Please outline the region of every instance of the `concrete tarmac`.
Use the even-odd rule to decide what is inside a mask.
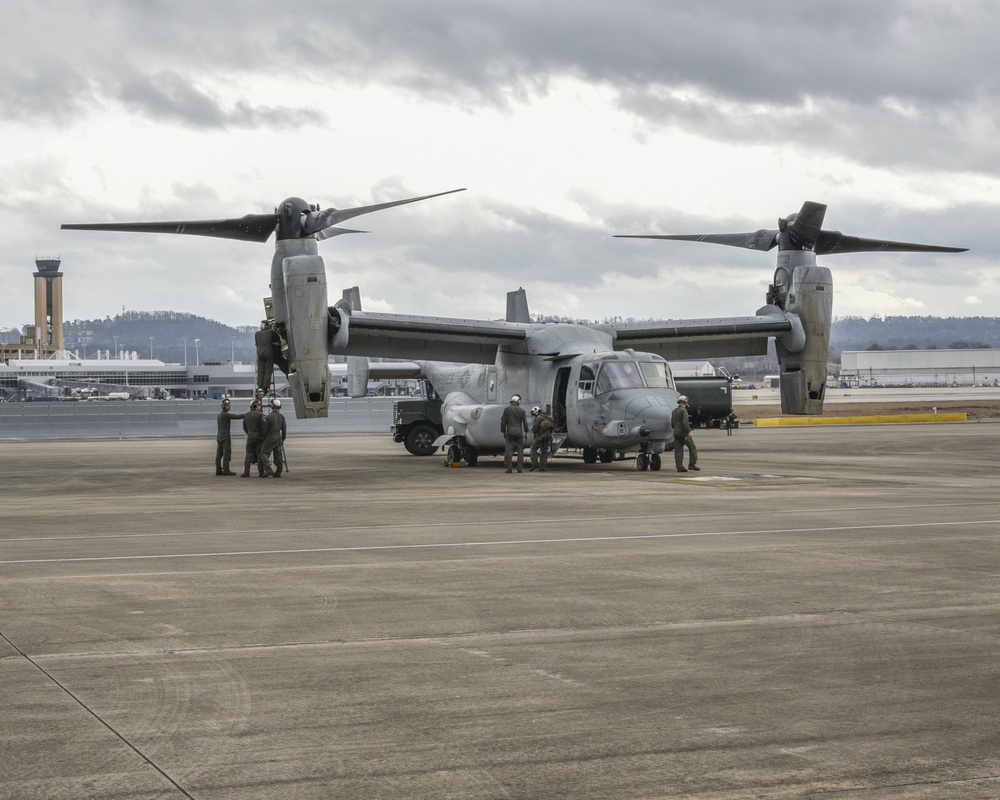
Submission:
[[[287,448],[291,469],[281,480],[214,476],[212,438],[0,442],[7,467],[0,518],[0,798],[269,798],[839,798],[994,798],[1000,795],[1000,496],[997,481],[1000,423],[696,431],[703,471],[678,475],[668,454],[662,472],[637,472],[631,462],[585,465],[580,458],[556,458],[547,472],[505,475],[500,461],[486,457],[477,468],[443,468],[440,457],[411,457],[384,434],[296,435],[293,419]]]

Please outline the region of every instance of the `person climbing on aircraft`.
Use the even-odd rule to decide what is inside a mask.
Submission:
[[[700,467],[696,466],[697,460],[697,450],[691,434],[692,429],[687,408],[688,404],[688,396],[680,395],[677,401],[678,405],[673,411],[671,417],[671,423],[673,431],[675,464],[678,472],[695,471],[700,471]],[[685,446],[689,451],[689,465],[686,469],[683,464],[684,450]]]
[[[287,376],[289,371],[289,363],[283,352],[283,348],[285,343],[277,322],[272,321],[270,324],[270,332],[273,364],[279,367],[283,373]]]
[[[547,461],[550,455],[552,438],[555,425],[551,417],[544,412],[539,406],[535,406],[530,410],[533,419],[532,426],[533,439],[530,449],[531,471],[545,471]]]
[[[504,410],[501,417],[501,431],[504,437],[505,447],[505,473],[512,473],[513,455],[517,453],[517,472],[522,474],[524,457],[524,438],[529,429],[525,411],[520,406],[521,397],[517,393],[511,396],[509,404]]]
[[[272,345],[272,333],[267,319],[261,320],[260,328],[255,334],[255,341],[257,361],[256,378],[257,387],[264,390],[265,395],[270,388],[273,377],[274,359]]]

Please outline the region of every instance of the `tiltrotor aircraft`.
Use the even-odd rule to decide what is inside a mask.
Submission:
[[[283,202],[274,213],[207,221],[64,225],[63,229],[179,233],[261,241],[278,232],[270,274],[274,316],[288,343],[289,381],[297,418],[327,416],[330,391],[329,354],[352,356],[353,384],[363,393],[368,377],[368,356],[410,360],[442,398],[443,439],[469,464],[481,454],[503,452],[500,417],[512,394],[520,394],[523,405],[549,409],[557,423],[562,447],[582,448],[586,461],[611,460],[615,454],[635,453],[638,469],[660,469],[660,455],[672,439],[670,417],[678,397],[667,361],[767,353],[768,338],[774,337],[781,370],[781,401],[784,414],[821,414],[826,389],[828,348],[832,318],[832,280],[830,270],[816,265],[816,255],[872,251],[961,252],[965,249],[860,238],[821,229],[827,206],[807,201],[799,212],[779,220],[778,229],[732,234],[630,236],[710,242],[756,250],[778,249],[777,267],[763,307],[752,316],[613,324],[530,323],[524,291],[509,293],[506,320],[489,321],[360,311],[360,295],[355,288],[329,307],[325,266],[317,248],[318,241],[350,230],[335,227],[339,222],[370,212],[451,193],[444,193],[349,209],[320,209],[294,197]],[[380,374],[408,374],[405,366],[388,364],[378,370]]]

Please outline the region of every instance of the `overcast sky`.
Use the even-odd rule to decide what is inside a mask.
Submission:
[[[113,316],[126,310],[182,310],[238,326],[260,320],[273,245],[165,235],[59,231],[60,223],[224,218],[271,211],[289,195],[332,207],[356,206],[464,187],[469,191],[353,219],[348,226],[370,232],[321,242],[333,301],[344,287],[359,285],[366,310],[483,318],[503,316],[506,291],[524,286],[532,312],[590,319],[751,315],[763,302],[775,255],[704,244],[614,239],[612,234],[732,232],[771,228],[807,200],[828,204],[826,227],[860,236],[970,247],[960,255],[862,254],[820,258],[835,274],[835,315],[1000,315],[1000,50],[1000,4],[967,0],[776,2],[633,0],[377,0],[296,4],[230,0],[161,2],[36,0],[4,3],[0,67],[1,325],[23,325],[33,319],[32,261],[41,254],[62,256],[67,319]]]

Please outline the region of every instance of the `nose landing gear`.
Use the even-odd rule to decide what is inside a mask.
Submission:
[[[639,452],[636,457],[636,467],[638,471],[644,471],[648,470],[657,471],[661,470],[661,457],[659,453],[653,453]]]

